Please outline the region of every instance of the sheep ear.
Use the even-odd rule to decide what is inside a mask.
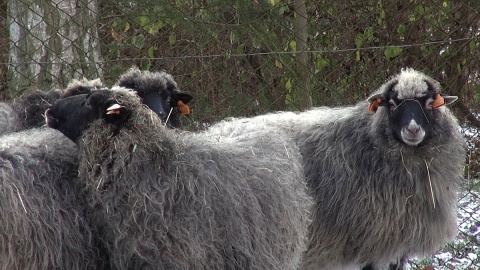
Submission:
[[[449,105],[455,102],[458,98],[457,96],[449,96],[438,94],[436,94],[431,108],[436,109],[440,107],[445,105]]]
[[[371,112],[376,112],[379,106],[381,106],[383,102],[383,99],[380,97],[383,95],[379,94],[377,94],[368,98],[367,100],[369,103],[368,110]]]
[[[194,97],[187,93],[178,93],[177,95],[177,99],[181,101],[185,104],[188,104],[193,98]]]
[[[452,104],[458,100],[458,96],[453,96],[441,95],[445,101],[445,105],[449,105]]]

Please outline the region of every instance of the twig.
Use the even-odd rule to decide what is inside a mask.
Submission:
[[[18,188],[15,184],[12,183],[14,187],[15,187],[17,191],[17,195],[25,212],[27,214],[28,214],[22,198],[21,197],[20,192]]]
[[[433,206],[434,209],[436,206],[434,196],[434,192],[432,186],[430,174],[428,164],[425,159],[424,161],[426,166],[427,172],[428,181],[430,189],[430,190]]]
[[[173,110],[173,106],[170,110],[166,120],[164,124],[164,127],[166,127],[170,117]]]

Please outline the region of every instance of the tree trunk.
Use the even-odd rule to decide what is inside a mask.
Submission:
[[[294,26],[295,32],[296,52],[297,50],[296,58],[297,62],[296,69],[297,77],[296,90],[297,88],[296,98],[298,102],[300,110],[305,110],[312,107],[312,101],[310,85],[310,71],[308,67],[308,53],[304,52],[308,49],[307,42],[308,35],[306,5],[305,0],[294,0],[295,10],[295,15]]]
[[[2,1],[0,4],[0,49],[1,47],[0,55],[0,59],[1,63],[7,63],[8,61],[8,52],[9,36],[6,16],[7,12],[7,1]],[[0,67],[0,101],[4,100],[8,97],[7,92],[7,80],[6,76],[7,72],[7,64],[2,64]]]
[[[9,92],[10,96],[16,96],[31,88],[45,90],[63,88],[73,79],[78,79],[84,77],[91,79],[102,78],[102,71],[101,66],[102,60],[99,43],[96,22],[97,6],[95,0],[26,0],[18,1],[8,1],[8,22],[10,33],[10,42],[8,72]]]

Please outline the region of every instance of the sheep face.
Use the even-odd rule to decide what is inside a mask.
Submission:
[[[49,127],[57,129],[74,142],[77,142],[83,131],[87,129],[89,125],[97,119],[104,118],[107,123],[117,125],[130,115],[121,104],[112,97],[114,92],[109,90],[101,90],[99,91],[94,91],[88,94],[81,94],[72,96],[57,100],[46,112],[46,122]]]
[[[383,91],[372,96],[368,100],[370,103],[369,110],[373,112],[377,111],[378,107],[382,106],[387,108],[389,127],[392,137],[401,143],[411,146],[420,146],[426,143],[431,136],[433,128],[435,124],[435,115],[441,110],[440,107],[450,104],[457,100],[457,96],[447,96],[438,93],[439,87],[439,83],[419,73],[411,70],[406,70],[397,77],[382,86]]]
[[[179,128],[181,125],[177,118],[178,117],[172,118],[172,112],[175,107],[178,111],[177,114],[181,115],[185,115],[190,113],[190,109],[186,104],[191,101],[192,97],[188,94],[184,93],[180,93],[167,91],[164,91],[159,94],[155,93],[148,93],[144,95],[138,94],[142,99],[144,104],[146,105],[158,115],[162,121],[168,123],[169,127],[174,128]]]
[[[181,126],[181,122],[178,116],[189,114],[190,110],[187,104],[191,101],[193,97],[187,93],[182,92],[177,88],[177,84],[171,75],[164,72],[157,72],[141,71],[133,67],[131,70],[121,76],[118,82],[118,86],[128,88],[136,91],[138,96],[142,99],[144,104],[157,113],[163,122],[167,124],[170,128],[177,128]]]
[[[187,104],[194,98],[187,93],[181,92],[167,82],[166,88],[155,89],[156,91],[144,92],[140,88],[140,92],[136,89],[142,86],[135,85],[134,82],[125,81],[114,90],[127,88],[136,92],[137,96],[141,98],[143,103],[159,116],[163,123],[167,123],[168,128],[177,128],[181,127],[181,122],[178,115],[186,115],[190,113],[190,109]],[[96,84],[92,85],[86,85],[78,83],[68,88],[63,95],[64,98],[71,96],[90,93],[97,90],[109,90]]]

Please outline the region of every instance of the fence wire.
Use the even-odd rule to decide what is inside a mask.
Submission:
[[[476,112],[479,108],[480,91],[479,80],[480,46],[480,1],[365,0],[349,1],[326,0],[322,1],[304,0],[287,1],[277,0],[239,0],[235,1],[205,0],[59,0],[50,1],[13,0],[0,3],[0,99],[7,100],[34,89],[64,88],[73,78],[101,78],[106,85],[113,85],[120,75],[133,65],[150,70],[163,70],[173,74],[181,89],[194,95],[192,116],[183,120],[187,129],[196,129],[200,123],[209,124],[229,116],[251,116],[279,110],[301,110],[311,106],[352,104],[362,99],[403,67],[412,67],[423,71],[441,82],[446,93],[461,97],[453,109],[455,114],[465,126],[465,132],[470,151],[466,159],[465,181],[459,204],[459,234],[456,241],[426,260],[408,262],[411,269],[478,269],[480,265],[479,245],[480,235],[479,175],[480,171],[479,142],[476,130],[480,125]]]

